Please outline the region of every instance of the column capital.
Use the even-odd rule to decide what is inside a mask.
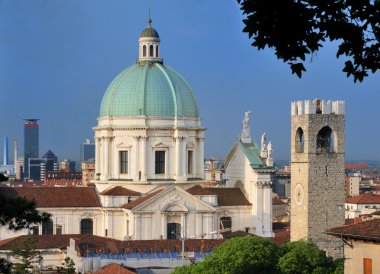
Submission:
[[[258,182],[254,182],[256,186],[260,187],[261,188],[271,187],[272,186],[272,182],[264,182],[260,181]]]

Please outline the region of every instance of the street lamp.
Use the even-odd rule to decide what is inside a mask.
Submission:
[[[181,236],[182,235],[174,233],[174,231],[170,232],[174,235],[175,235],[176,238],[181,241],[181,250],[182,248],[181,255],[181,261],[183,267],[184,264],[185,248],[185,242],[186,238]]]

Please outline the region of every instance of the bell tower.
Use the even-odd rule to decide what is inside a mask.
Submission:
[[[332,238],[322,233],[329,228],[344,225],[344,208],[345,194],[344,190],[345,138],[345,101],[326,101],[317,99],[313,101],[299,101],[291,103],[291,241],[303,239],[311,239],[330,256],[336,257],[343,257],[343,242],[339,239]]]

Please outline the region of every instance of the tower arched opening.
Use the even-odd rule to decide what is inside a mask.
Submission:
[[[303,131],[301,127],[299,127],[296,132],[295,141],[295,147],[296,153],[303,153],[304,151],[304,135]]]
[[[319,131],[317,135],[316,145],[316,149],[317,153],[333,153],[334,151],[334,135],[332,129],[328,126],[326,126],[319,130]]]

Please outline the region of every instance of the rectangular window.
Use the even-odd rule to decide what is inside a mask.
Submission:
[[[193,151],[188,151],[187,164],[187,172],[188,174],[192,174],[193,172]]]
[[[155,151],[155,174],[164,174],[165,172],[165,151]]]
[[[35,235],[39,235],[39,226],[33,226],[32,230],[32,234]]]
[[[363,261],[363,273],[366,274],[372,274],[372,259],[368,258],[364,258]]]
[[[42,235],[53,235],[53,222],[51,221],[46,221],[48,222],[43,222],[42,225]]]
[[[62,235],[62,225],[57,225],[56,228],[56,235]]]
[[[120,173],[128,173],[128,151],[120,151]]]

